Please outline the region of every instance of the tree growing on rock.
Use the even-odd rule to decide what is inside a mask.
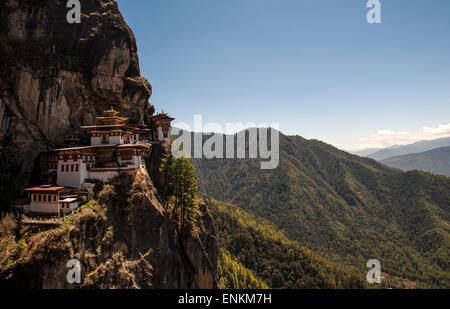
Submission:
[[[162,191],[167,207],[171,208],[173,218],[179,221],[182,230],[186,229],[192,229],[193,225],[196,221],[197,217],[197,205],[195,201],[197,197],[198,189],[198,179],[194,167],[189,159],[184,157],[180,158],[176,158],[171,154],[169,145],[165,150],[161,163],[160,171],[163,178],[163,187]]]

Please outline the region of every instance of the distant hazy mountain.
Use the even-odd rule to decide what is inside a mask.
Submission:
[[[395,146],[380,150],[370,154],[366,155],[368,157],[380,161],[389,158],[408,154],[419,153],[427,151],[438,148],[446,147],[450,147],[450,137],[445,137],[447,138],[442,138],[434,140],[426,141],[421,141],[413,144],[402,146]]]
[[[358,156],[366,157],[378,151],[383,150],[380,148],[374,148],[372,149],[367,149],[359,151],[350,151],[351,154],[360,155]]]
[[[405,170],[420,170],[437,174],[445,175],[450,177],[450,147],[443,147],[420,153],[404,155],[381,160],[382,163],[387,165],[393,167],[399,168]]]

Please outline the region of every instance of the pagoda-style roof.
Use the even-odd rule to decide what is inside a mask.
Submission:
[[[104,112],[106,116],[102,117],[97,117],[98,120],[103,121],[101,122],[105,125],[117,125],[125,123],[128,119],[128,118],[123,117],[119,117],[119,112],[114,110],[111,106],[111,109],[109,110],[104,111]]]
[[[152,122],[156,123],[161,122],[170,122],[176,119],[171,117],[166,113],[163,112],[151,117]]]
[[[150,130],[146,125],[142,124],[127,124],[126,126],[129,128],[131,128],[140,132],[149,132]]]
[[[82,126],[81,129],[87,129],[93,131],[96,129],[100,131],[122,130],[133,132],[140,131],[138,132],[145,131],[145,130],[138,127],[132,126],[128,124],[113,124],[109,125],[100,125],[86,126]]]
[[[81,129],[89,130],[93,131],[96,130],[103,131],[118,130],[122,130],[132,132],[149,132],[145,125],[139,124],[129,124],[125,123],[129,118],[121,117],[119,116],[119,112],[115,110],[111,107],[111,109],[103,112],[107,116],[101,117],[96,118],[103,123],[99,125],[81,126]]]

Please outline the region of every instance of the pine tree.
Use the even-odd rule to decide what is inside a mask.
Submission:
[[[191,229],[196,221],[196,214],[197,216],[195,199],[197,198],[198,186],[198,179],[195,173],[195,170],[191,162],[188,158],[174,158],[170,151],[170,147],[168,147],[164,154],[161,165],[161,173],[163,177],[164,186],[163,187],[163,192],[166,202],[166,206],[172,206],[172,217],[176,220],[179,218],[182,230],[186,228]]]

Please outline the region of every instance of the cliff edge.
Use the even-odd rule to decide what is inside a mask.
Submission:
[[[116,177],[110,184],[105,185],[99,195],[98,201],[93,201],[83,207],[67,221],[58,227],[43,231],[37,231],[35,226],[18,222],[10,217],[4,218],[0,226],[0,288],[176,288],[217,288],[217,266],[218,248],[211,216],[205,205],[201,204],[198,210],[198,220],[195,229],[190,233],[180,234],[164,208],[158,200],[156,191],[145,169],[141,169],[134,179],[127,174]],[[68,284],[66,277],[69,270],[66,265],[70,259],[78,259],[81,264],[81,284]]]

